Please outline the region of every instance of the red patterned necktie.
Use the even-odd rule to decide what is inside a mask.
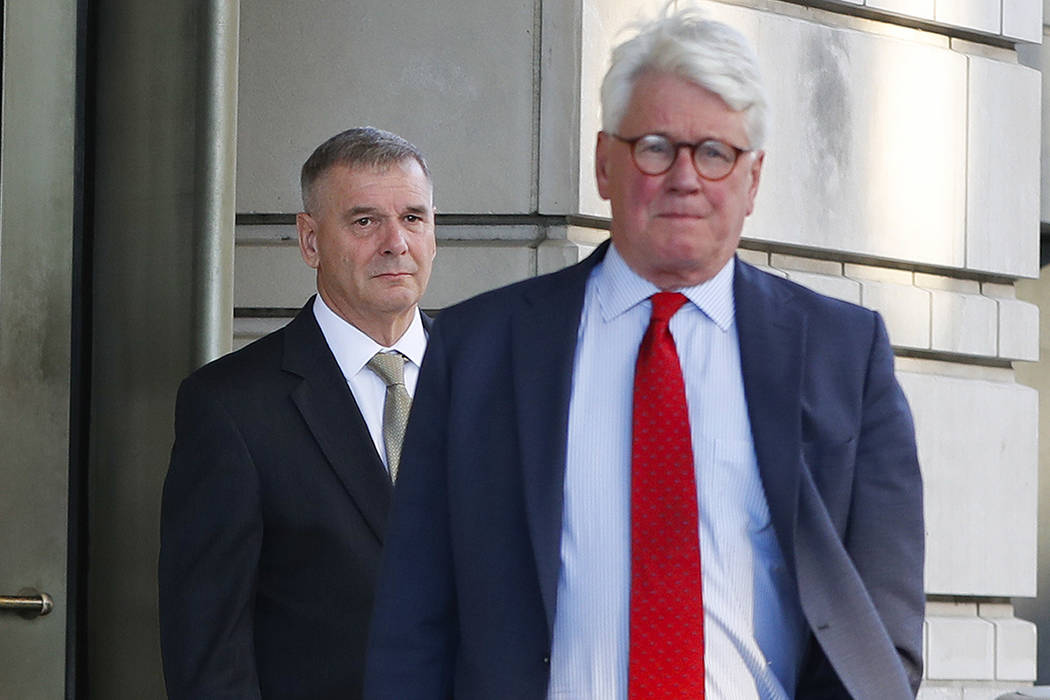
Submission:
[[[652,319],[639,349],[634,382],[631,508],[631,552],[629,700],[704,698],[703,620],[696,483],[684,383],[679,360],[669,326],[670,318],[687,300],[681,293],[662,292],[652,295]]]

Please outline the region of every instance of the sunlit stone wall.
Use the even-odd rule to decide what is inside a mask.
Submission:
[[[1038,309],[1015,298],[1015,280],[1038,275],[1040,168],[1040,73],[1023,59],[1042,38],[1042,0],[882,0],[822,2],[823,10],[775,0],[703,3],[712,15],[737,26],[755,42],[770,90],[773,120],[757,210],[746,225],[743,258],[819,291],[881,311],[898,354],[898,373],[916,417],[926,487],[928,607],[924,699],[981,700],[1035,680],[1035,627],[1014,616],[1012,598],[1036,595],[1037,394],[1014,380],[1013,362],[1038,359]],[[436,310],[483,290],[562,267],[581,258],[604,238],[608,209],[593,186],[593,145],[599,121],[598,86],[623,25],[662,8],[665,0],[511,0],[300,2],[281,4],[242,0],[235,345],[240,345],[285,322],[313,291],[313,273],[300,262],[295,243],[298,167],[318,142],[347,126],[368,123],[400,132],[428,153],[437,189],[439,254],[424,307]]]

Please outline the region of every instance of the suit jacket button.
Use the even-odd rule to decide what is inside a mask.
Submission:
[[[550,661],[550,657],[549,656],[545,656],[543,659],[543,663],[546,665],[549,665]]]

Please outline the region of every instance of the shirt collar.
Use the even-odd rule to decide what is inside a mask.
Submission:
[[[344,376],[348,379],[356,375],[377,352],[395,350],[401,353],[417,367],[421,365],[426,346],[426,336],[420,313],[417,307],[410,326],[402,336],[390,348],[382,346],[356,327],[346,321],[329,308],[319,293],[315,298],[312,310],[325,338]]]
[[[620,255],[614,243],[609,247],[604,259],[595,272],[595,283],[603,318],[607,322],[642,302],[661,290],[630,268]],[[735,255],[723,267],[714,277],[698,285],[675,290],[683,294],[723,331],[728,330],[734,320],[735,310],[733,291],[733,281],[735,266]]]

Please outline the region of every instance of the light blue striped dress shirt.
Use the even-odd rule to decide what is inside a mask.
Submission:
[[[680,290],[689,300],[669,324],[683,367],[692,436],[698,495],[704,613],[707,700],[791,698],[797,678],[806,632],[794,583],[786,573],[759,477],[741,375],[732,286],[734,266],[732,259],[716,277],[701,285]],[[647,297],[661,290],[632,271],[611,245],[603,262],[594,268],[587,286],[576,351],[570,407],[560,572],[551,664],[550,699],[614,700],[627,698],[629,632],[631,412],[634,364],[652,309]]]

